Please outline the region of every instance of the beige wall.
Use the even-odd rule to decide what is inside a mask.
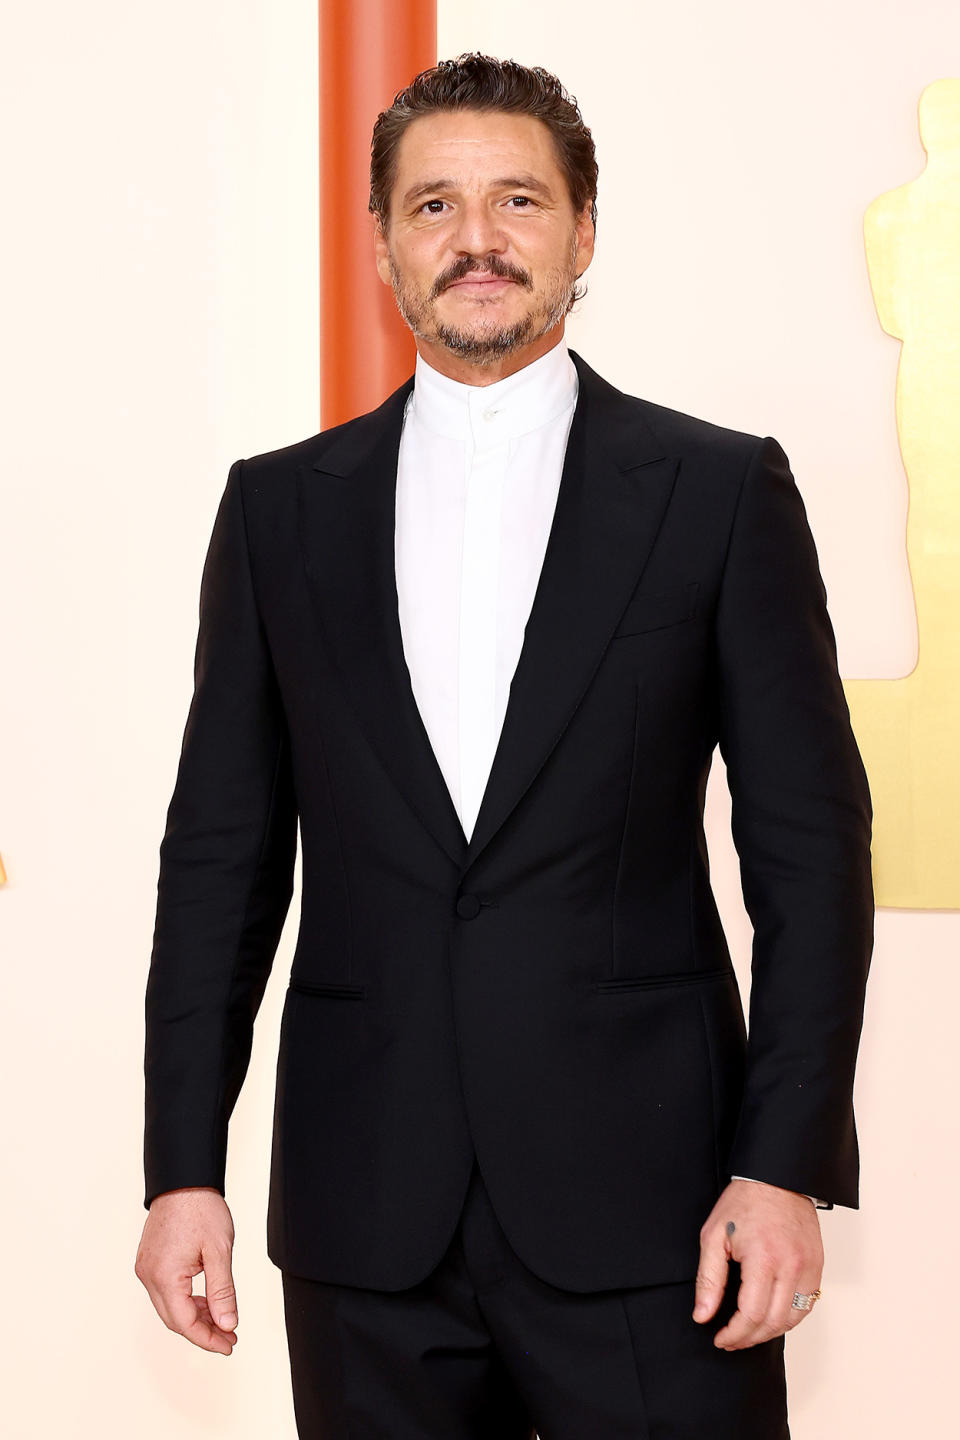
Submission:
[[[222,0],[151,8],[104,0],[82,7],[59,0],[16,10],[6,54],[4,193],[19,224],[4,226],[7,345],[0,390],[9,407],[0,504],[0,632],[4,641],[0,842],[11,880],[0,896],[4,1166],[3,1422],[14,1437],[293,1436],[278,1280],[263,1251],[272,1074],[282,976],[268,989],[251,1073],[233,1127],[228,1194],[237,1220],[241,1344],[228,1365],[162,1330],[131,1271],[140,1227],[140,1006],[152,930],[157,856],[190,690],[200,564],[230,461],[301,438],[317,429],[315,0]],[[792,458],[819,548],[844,675],[894,675],[910,669],[916,652],[902,540],[905,494],[892,415],[897,349],[873,317],[859,227],[867,203],[921,168],[914,107],[926,82],[960,68],[960,21],[953,0],[814,0],[802,9],[746,0],[648,5],[440,0],[440,53],[480,48],[553,67],[577,93],[598,141],[601,166],[599,252],[571,343],[616,383],[652,399],[780,439]],[[857,1094],[863,1163],[863,1211],[826,1214],[825,1299],[788,1343],[794,1440],[947,1434],[953,1410],[950,1335],[956,1324],[954,1218],[960,1209],[955,1114],[960,915],[881,911]],[[742,975],[749,951],[718,759],[709,799],[715,880]],[[293,914],[276,964],[289,966]]]

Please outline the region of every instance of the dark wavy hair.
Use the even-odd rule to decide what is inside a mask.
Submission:
[[[407,126],[418,117],[442,111],[466,110],[495,111],[532,116],[545,124],[551,133],[573,206],[578,215],[589,202],[592,222],[596,223],[597,164],[592,133],[583,121],[578,105],[556,77],[541,67],[527,67],[513,60],[501,60],[476,52],[445,60],[417,75],[378,117],[372,132],[369,209],[386,229],[390,196],[396,176],[396,151]]]

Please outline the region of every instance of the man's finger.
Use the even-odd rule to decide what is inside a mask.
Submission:
[[[728,1276],[728,1259],[723,1228],[714,1224],[709,1230],[701,1234],[700,1256],[695,1285],[695,1304],[692,1317],[699,1323],[704,1323],[716,1313],[725,1290]]]
[[[209,1343],[203,1348],[215,1349],[219,1353],[230,1354],[238,1339],[235,1331],[219,1327],[211,1316],[205,1296],[198,1295],[193,1297],[199,1329],[198,1333],[202,1333]]]
[[[190,1343],[209,1352],[227,1355],[231,1354],[237,1338],[233,1332],[223,1331],[213,1323],[203,1302],[203,1297],[191,1297],[191,1319],[179,1331]]]
[[[814,1283],[803,1277],[793,1279],[788,1275],[779,1282],[773,1298],[772,1309],[772,1316],[778,1326],[778,1332],[794,1329],[811,1311],[793,1307],[793,1298],[796,1293],[811,1294],[818,1288],[819,1279]]]
[[[747,1267],[746,1262],[742,1262],[742,1278],[737,1299],[737,1309],[727,1324],[720,1329],[714,1337],[714,1343],[717,1348],[730,1349],[745,1348],[771,1336],[773,1332],[768,1329],[767,1321],[774,1289],[775,1277],[773,1270],[768,1267]]]
[[[154,1271],[141,1277],[156,1310],[166,1327],[178,1333],[183,1333],[183,1327],[192,1323],[194,1318],[190,1303],[192,1283],[190,1274],[180,1271],[175,1274],[159,1274]]]
[[[210,1314],[215,1324],[225,1331],[234,1331],[238,1322],[238,1310],[231,1266],[231,1250],[222,1244],[210,1248],[204,1252],[203,1258],[205,1281],[205,1295]]]
[[[236,1335],[230,1331],[220,1329],[212,1319],[204,1297],[192,1295],[192,1279],[190,1274],[182,1271],[171,1277],[151,1275],[142,1277],[156,1311],[168,1329],[182,1336],[198,1347],[215,1353],[230,1354],[236,1341]]]
[[[236,1334],[220,1329],[212,1319],[204,1297],[178,1292],[167,1294],[161,1315],[169,1327],[198,1347],[214,1353],[230,1354],[236,1341]]]

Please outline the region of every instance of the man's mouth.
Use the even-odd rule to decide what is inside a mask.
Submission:
[[[488,272],[471,272],[457,281],[450,282],[446,289],[469,287],[484,288],[515,284],[516,282],[509,277],[498,275]]]
[[[498,288],[513,284],[522,288],[531,288],[532,283],[528,274],[519,268],[511,273],[510,267],[497,264],[493,268],[481,267],[472,267],[466,271],[457,266],[451,266],[452,275],[448,277],[439,276],[432,289],[431,299],[436,299],[446,291],[453,289],[461,289],[476,296],[496,293]]]

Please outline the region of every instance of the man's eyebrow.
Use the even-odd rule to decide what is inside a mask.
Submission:
[[[525,191],[551,198],[552,194],[549,187],[532,175],[515,176],[499,178],[491,182],[491,188],[497,189]],[[406,192],[402,198],[401,203],[404,207],[429,194],[445,193],[457,188],[457,181],[447,178],[439,178],[416,185]]]
[[[552,193],[547,185],[531,175],[522,175],[513,177],[504,177],[493,182],[494,187],[500,189],[511,189],[528,191],[550,197]]]
[[[406,206],[422,196],[434,192],[443,192],[456,188],[455,180],[449,179],[435,179],[420,184],[407,191],[402,198],[401,204]]]

